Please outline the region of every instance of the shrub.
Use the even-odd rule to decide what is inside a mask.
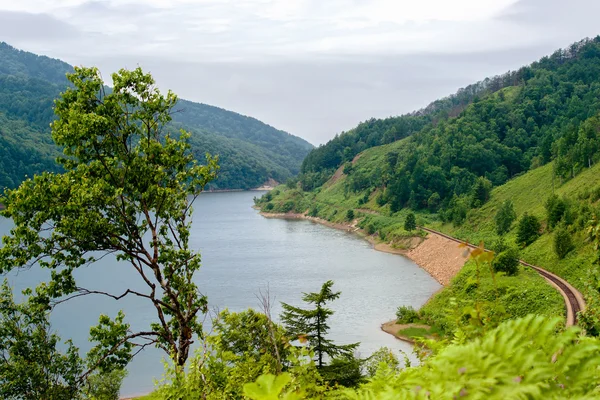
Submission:
[[[272,211],[274,207],[274,204],[270,202],[266,204],[265,209],[267,211]]]
[[[348,209],[346,215],[346,219],[349,221],[353,220],[355,215],[354,216],[354,211],[352,209]]]
[[[313,206],[310,210],[309,212],[309,216],[313,217],[317,217],[318,215],[318,210],[317,206]]]
[[[290,212],[291,211],[295,208],[295,202],[291,200],[289,200],[287,201],[281,205],[281,212],[286,213]]]
[[[548,198],[545,204],[548,226],[551,228],[555,227],[563,218],[567,210],[567,202],[563,199],[560,198],[554,194]]]
[[[494,259],[492,264],[494,271],[499,272],[503,272],[507,275],[512,276],[518,274],[519,256],[519,251],[515,248],[510,248],[498,254]]]
[[[562,225],[560,228],[556,230],[554,237],[554,248],[555,252],[559,259],[563,259],[574,247],[571,235]]]
[[[404,224],[404,228],[405,230],[410,232],[416,229],[416,219],[414,213],[409,213],[406,217]]]
[[[397,310],[396,314],[397,318],[397,323],[402,324],[413,323],[419,320],[419,315],[417,311],[411,306],[400,306]]]
[[[532,243],[539,237],[540,233],[541,225],[539,221],[535,216],[524,213],[519,221],[517,233],[517,243],[526,246]]]

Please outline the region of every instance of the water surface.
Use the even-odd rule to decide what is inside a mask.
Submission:
[[[423,304],[440,286],[433,278],[411,261],[403,257],[375,251],[369,243],[355,235],[304,220],[263,219],[252,207],[252,198],[261,194],[256,192],[204,193],[196,203],[190,245],[202,253],[202,268],[197,277],[199,287],[208,297],[211,308],[239,311],[252,307],[259,308],[257,294],[268,287],[274,303],[273,315],[279,314],[281,301],[301,306],[302,292],[318,291],[324,281],[331,279],[335,281],[334,289],[342,292],[340,299],[331,304],[336,313],[331,320],[331,337],[341,343],[361,342],[360,355],[367,356],[380,347],[385,346],[410,352],[410,346],[379,330],[382,323],[392,319],[398,305],[411,305],[416,308]],[[142,299],[128,298],[119,302],[104,297],[86,297],[61,305],[55,311],[52,318],[53,326],[63,338],[72,338],[82,351],[90,349],[87,340],[90,326],[97,323],[98,315],[102,313],[114,316],[119,309],[123,309],[133,328],[144,329],[155,319],[154,308]],[[130,266],[107,257],[95,264],[77,271],[78,284],[89,289],[122,291],[131,286],[143,289],[135,272]],[[137,356],[129,366],[129,374],[122,387],[122,395],[144,394],[153,389],[153,378],[161,378],[163,352],[150,348]],[[33,269],[11,276],[11,281],[19,288],[35,284],[45,278],[47,272]],[[0,234],[6,234],[10,227],[10,221],[0,219]]]

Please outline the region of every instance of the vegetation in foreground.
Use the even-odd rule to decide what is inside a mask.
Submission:
[[[214,333],[205,337],[199,316],[206,312],[206,298],[199,295],[193,277],[199,266],[199,255],[188,247],[190,201],[215,177],[217,162],[208,156],[206,166],[195,163],[186,134],[162,135],[176,98],[171,92],[165,97],[152,88],[152,78],[139,70],[116,73],[114,90],[107,95],[96,70],[82,68],[71,75],[72,86],[55,105],[59,119],[53,125],[53,139],[65,148],[62,173],[44,173],[5,193],[3,215],[12,218],[16,225],[0,251],[0,266],[3,272],[28,266],[35,261],[52,271],[52,280],[25,292],[25,302],[16,305],[6,284],[0,294],[2,305],[0,332],[0,393],[4,398],[47,399],[115,399],[124,368],[139,349],[151,345],[163,349],[169,358],[164,379],[150,398],[177,399],[330,399],[593,398],[600,396],[600,340],[575,327],[563,328],[561,317],[553,317],[555,296],[532,291],[537,303],[511,288],[516,285],[543,286],[538,277],[513,266],[517,255],[546,240],[545,257],[556,254],[556,268],[565,264],[575,249],[588,248],[591,260],[596,259],[600,238],[600,225],[593,218],[595,201],[591,192],[572,202],[549,195],[544,200],[545,216],[538,216],[531,205],[522,214],[516,198],[502,199],[493,213],[474,218],[475,212],[495,200],[502,187],[502,168],[496,164],[490,179],[457,169],[453,192],[427,194],[433,185],[446,185],[433,156],[426,165],[408,167],[406,155],[446,147],[446,142],[430,143],[426,140],[451,129],[460,119],[424,128],[422,149],[411,148],[409,139],[369,150],[345,167],[325,185],[307,192],[302,179],[256,201],[265,210],[305,212],[332,221],[354,221],[368,234],[400,245],[413,236],[415,225],[432,224],[468,229],[467,221],[479,222],[493,220],[497,257],[481,248],[471,251],[471,263],[455,280],[449,290],[440,297],[418,313],[402,310],[400,318],[432,318],[442,325],[446,338],[437,341],[422,339],[418,366],[402,363],[387,348],[362,361],[351,354],[355,344],[335,344],[327,339],[327,303],[339,296],[327,281],[320,292],[305,294],[303,299],[315,308],[286,307],[285,328],[272,321],[268,299],[264,299],[264,311],[224,312],[214,321]],[[89,333],[96,345],[84,358],[68,341],[64,347],[48,325],[49,312],[61,302],[83,295],[121,296],[107,292],[93,292],[78,286],[72,271],[95,260],[99,253],[114,253],[136,270],[147,291],[122,293],[145,298],[156,310],[156,320],[144,331],[132,332],[122,312],[111,318],[103,315]],[[497,100],[516,116],[528,107],[518,96],[548,86],[541,71],[549,64],[565,82],[576,70],[551,60],[516,75],[530,82],[520,94],[507,91]],[[573,166],[580,155],[566,151],[567,164],[555,158],[552,178],[564,176],[564,164],[570,168],[572,185],[583,174],[596,168],[593,155],[577,172]],[[585,81],[595,65],[594,47],[585,43],[567,58],[586,59],[580,78]],[[474,123],[495,101],[495,95],[468,108],[461,123]],[[588,312],[582,316],[589,333],[596,334],[598,303],[590,299]],[[482,145],[464,152],[474,169],[481,160],[493,164]],[[574,101],[573,109],[555,118],[543,129],[558,128],[579,109]],[[424,185],[402,201],[405,178]],[[593,142],[593,119],[575,129]],[[522,163],[518,151],[488,143],[499,152]],[[195,355],[188,354],[192,340],[202,344]],[[519,130],[504,132],[516,140],[524,137]],[[364,177],[388,179],[384,186]],[[407,145],[410,153],[394,153]],[[582,246],[584,232],[591,242]],[[444,306],[446,315],[433,315]],[[539,140],[549,131],[540,129]],[[523,163],[515,171],[525,171]]]

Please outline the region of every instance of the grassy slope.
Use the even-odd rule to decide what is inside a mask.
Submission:
[[[553,184],[551,163],[520,176],[493,190],[490,201],[477,210],[472,210],[468,216],[466,223],[460,227],[454,227],[450,224],[432,223],[433,227],[452,235],[476,243],[482,242],[491,243],[498,238],[494,231],[494,217],[501,204],[506,200],[512,200],[518,218],[526,211],[545,221],[545,212],[544,203],[552,191]],[[535,242],[523,250],[521,254],[523,259],[533,264],[539,265],[561,276],[581,290],[588,270],[591,268],[594,257],[593,247],[587,242],[583,231],[576,232],[573,237],[576,249],[567,255],[563,260],[559,260],[553,250],[553,233],[545,228],[542,236]],[[577,202],[583,195],[600,187],[600,164],[584,170],[574,178],[563,183],[558,180],[554,181],[554,190],[557,195]],[[507,235],[507,240],[512,241],[516,236],[516,223],[514,223],[512,229]]]

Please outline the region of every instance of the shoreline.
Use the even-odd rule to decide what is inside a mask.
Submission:
[[[387,243],[380,242],[373,236],[368,235],[361,229],[356,226],[357,220],[353,220],[351,224],[335,223],[319,218],[297,213],[269,213],[260,211],[259,207],[253,206],[258,210],[260,215],[266,218],[272,218],[296,220],[307,220],[333,228],[357,234],[371,244],[374,250],[402,256],[412,261],[425,271],[442,286],[429,297],[428,301],[450,283],[451,279],[458,273],[467,260],[463,254],[463,250],[458,247],[451,241],[429,232],[425,239],[414,237],[407,249],[398,249]],[[402,329],[404,325],[398,325],[394,319],[381,324],[380,329],[386,333],[392,335],[397,339],[415,345],[415,340],[397,334],[398,330]]]
[[[307,220],[333,228],[357,234],[371,244],[375,250],[408,258],[425,271],[443,287],[447,286],[452,278],[458,273],[466,261],[462,250],[453,242],[434,234],[428,233],[424,239],[417,236],[413,237],[407,249],[396,248],[391,244],[378,241],[374,236],[367,234],[356,225],[357,219],[353,220],[351,224],[337,223],[299,213],[274,213],[262,212],[258,207],[254,206],[258,210],[260,215],[266,218],[272,218],[296,220]]]

